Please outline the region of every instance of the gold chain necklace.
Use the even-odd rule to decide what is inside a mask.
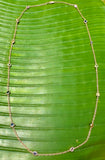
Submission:
[[[93,44],[90,33],[88,26],[88,22],[82,14],[80,10],[79,11],[79,7],[75,4],[71,4],[67,2],[59,1],[49,1],[51,2],[47,2],[39,5],[26,6],[26,7],[22,12],[18,18],[16,20],[16,24],[14,33],[13,38],[12,40],[10,49],[9,54],[8,72],[7,91],[7,95],[8,103],[9,115],[11,120],[11,124],[10,125],[14,132],[17,138],[20,142],[25,148],[27,151],[36,156],[51,156],[64,154],[70,152],[72,152],[82,146],[87,143],[90,137],[92,129],[94,125],[94,123],[96,116],[98,105],[99,97],[100,95],[99,90],[98,73],[98,66],[96,58],[95,51],[93,45]],[[65,151],[56,153],[46,154],[42,154],[38,153],[35,151],[31,151],[23,142],[18,135],[18,134],[15,128],[16,125],[15,124],[13,121],[11,110],[10,99],[10,95],[11,93],[9,88],[10,84],[10,68],[12,67],[11,60],[11,55],[13,47],[13,46],[15,43],[16,35],[18,27],[18,25],[20,21],[20,20],[25,12],[29,9],[35,7],[43,6],[47,5],[51,5],[52,4],[63,4],[71,6],[75,8],[78,12],[83,20],[84,23],[86,27],[86,29],[88,33],[90,43],[92,51],[94,58],[95,67],[96,75],[96,91],[97,89],[96,96],[96,101],[95,108],[92,120],[90,126],[90,128],[87,135],[86,139],[81,144],[74,147],[72,147],[69,149]]]

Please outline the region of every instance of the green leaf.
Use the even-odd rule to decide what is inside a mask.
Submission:
[[[39,153],[52,153],[61,152],[70,148],[70,147],[79,145],[86,139],[89,129],[89,124],[91,123],[94,111],[96,98],[96,78],[94,66],[94,60],[86,28],[78,12],[73,7],[62,4],[55,4],[53,5],[48,5],[40,7],[32,8],[25,12],[18,26],[15,43],[12,52],[11,59],[12,67],[10,73],[10,85],[11,95],[10,99],[13,119],[16,125],[16,130],[22,140],[32,151],[36,151]],[[39,160],[46,160],[44,159],[53,160],[100,160],[104,160],[105,154],[105,109],[104,105],[105,101],[105,93],[104,88],[105,82],[104,78],[105,74],[105,68],[104,64],[105,58],[104,52],[105,48],[105,15],[105,8],[104,3],[100,0],[93,1],[89,0],[84,1],[72,0],[68,3],[78,4],[81,11],[84,16],[88,21],[89,28],[92,38],[99,68],[99,79],[100,95],[97,114],[93,130],[89,140],[85,145],[76,150],[72,153],[68,153],[63,155],[47,157],[38,157]],[[28,159],[32,160],[36,158],[25,150],[18,140],[10,127],[10,121],[8,108],[6,90],[7,92],[8,63],[10,44],[13,38],[16,20],[26,6],[31,5],[40,4],[46,2],[41,0],[32,1],[12,0],[1,0],[0,3],[0,60],[0,160],[12,160],[17,159],[28,160]]]

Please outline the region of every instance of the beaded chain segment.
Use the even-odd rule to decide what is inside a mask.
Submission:
[[[90,32],[88,26],[88,22],[82,14],[77,5],[78,4],[71,4],[67,2],[59,1],[52,1],[44,3],[43,4],[27,6],[26,7],[22,12],[18,18],[16,20],[15,30],[14,33],[13,38],[12,40],[10,49],[9,54],[8,72],[7,91],[6,94],[7,94],[8,104],[9,114],[11,121],[10,127],[12,128],[17,138],[20,142],[25,148],[26,150],[35,156],[52,156],[64,154],[70,152],[72,152],[82,146],[87,143],[90,137],[93,126],[94,128],[94,123],[96,116],[98,104],[100,94],[99,92],[98,71],[98,66],[96,58],[95,51],[93,46],[93,42],[91,38]],[[15,130],[15,126],[16,126],[14,122],[13,121],[11,110],[10,99],[10,95],[11,93],[9,88],[10,82],[10,68],[12,67],[11,60],[11,55],[13,47],[13,46],[15,43],[16,35],[19,23],[20,23],[20,20],[25,12],[29,9],[34,7],[38,7],[47,5],[51,5],[53,4],[63,4],[71,6],[75,8],[80,15],[83,20],[84,23],[86,27],[86,29],[88,33],[90,43],[92,51],[94,58],[95,67],[96,75],[96,91],[97,89],[96,95],[96,99],[95,108],[92,120],[90,125],[90,129],[89,130],[86,138],[85,141],[84,141],[80,144],[74,147],[72,147],[65,151],[61,152],[48,154],[46,153],[47,154],[42,154],[38,153],[35,151],[31,151],[23,142],[18,135],[17,131]]]

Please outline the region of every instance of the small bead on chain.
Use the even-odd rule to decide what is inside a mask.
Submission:
[[[100,93],[98,91],[96,94],[96,97],[100,97]]]
[[[74,7],[77,8],[78,7],[75,3]]]
[[[86,20],[84,20],[85,25],[88,21]]]
[[[92,129],[94,125],[93,124],[92,122],[90,125],[90,126]]]
[[[90,41],[90,44],[93,44],[93,41]]]
[[[13,123],[11,123],[10,126],[12,128],[14,128],[16,125]]]
[[[35,155],[39,154],[35,151],[33,153],[33,155],[37,156]]]
[[[10,91],[7,91],[6,94],[9,95],[11,94]]]
[[[26,9],[29,9],[30,7],[31,6],[27,6]]]
[[[8,65],[8,67],[12,67],[12,64],[10,63],[6,65]]]
[[[50,4],[54,4],[56,2],[52,1],[47,2]]]
[[[19,24],[20,20],[18,19],[16,19],[17,24]]]
[[[95,64],[95,68],[98,68],[98,64]]]
[[[70,150],[70,152],[74,152],[74,147],[71,147]]]
[[[15,44],[15,40],[13,38],[12,43],[13,44]]]

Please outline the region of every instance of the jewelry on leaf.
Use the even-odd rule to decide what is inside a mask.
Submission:
[[[6,93],[8,97],[8,104],[9,114],[11,121],[10,127],[14,129],[13,130],[17,138],[27,151],[34,155],[35,156],[52,156],[64,154],[70,152],[75,152],[73,151],[79,148],[88,142],[88,141],[90,137],[93,126],[96,116],[98,104],[98,100],[100,95],[99,91],[98,74],[98,65],[96,59],[95,50],[94,52],[93,42],[92,42],[90,33],[87,22],[88,22],[82,14],[77,5],[78,4],[71,4],[67,2],[59,1],[49,1],[49,2],[42,4],[38,5],[26,6],[26,7],[22,12],[19,17],[19,18],[16,19],[16,23],[13,39],[11,43],[11,48],[9,52],[9,56],[8,71],[7,91]],[[10,94],[11,94],[9,90],[10,86],[10,70],[12,65],[11,62],[11,55],[13,47],[13,44],[15,44],[15,40],[18,27],[20,20],[21,19],[23,15],[26,11],[27,10],[32,7],[38,7],[43,6],[49,4],[54,4],[56,3],[63,4],[67,5],[72,6],[77,9],[77,11],[81,17],[84,21],[85,25],[86,23],[86,28],[89,38],[89,40],[90,42],[93,55],[95,64],[96,78],[96,84],[97,86],[96,91],[97,89],[96,94],[96,100],[95,109],[93,114],[92,123],[90,124],[90,128],[87,135],[86,139],[80,144],[75,147],[71,147],[71,148],[67,150],[62,152],[53,153],[47,154],[49,153],[41,154],[40,154],[35,151],[31,151],[23,142],[20,138],[18,134],[15,129],[15,123],[13,123],[12,118],[11,108],[10,99]]]

